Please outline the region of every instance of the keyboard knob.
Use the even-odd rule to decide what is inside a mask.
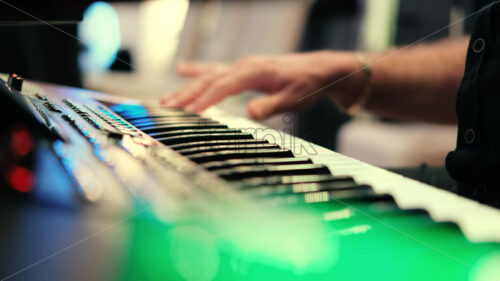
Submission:
[[[8,79],[8,84],[10,88],[17,91],[21,91],[22,89],[23,82],[23,78],[20,76],[16,74],[11,74]]]

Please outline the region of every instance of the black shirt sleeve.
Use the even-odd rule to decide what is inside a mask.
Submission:
[[[457,148],[447,155],[446,166],[451,176],[457,181],[459,193],[468,197],[487,202],[500,202],[500,181],[498,177],[500,165],[500,54],[500,1],[494,1],[481,9],[478,13],[468,48],[465,73],[457,96],[456,107],[458,122]]]

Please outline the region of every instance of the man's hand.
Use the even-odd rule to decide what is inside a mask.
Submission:
[[[177,68],[178,73],[183,76],[195,78],[182,89],[163,98],[162,105],[170,107],[185,107],[189,111],[199,112],[229,96],[237,94],[247,90],[255,90],[267,93],[267,95],[255,98],[248,103],[248,114],[254,119],[261,120],[279,112],[300,110],[310,106],[326,93],[330,94],[341,107],[347,107],[356,101],[366,82],[366,77],[359,71],[360,67],[355,53],[347,52],[337,52],[322,51],[318,52],[277,56],[256,56],[248,57],[229,65],[219,64],[180,63]]]

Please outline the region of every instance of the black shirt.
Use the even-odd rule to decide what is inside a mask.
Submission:
[[[500,196],[500,0],[486,4],[477,14],[467,53],[465,72],[457,97],[456,106],[458,121],[458,133],[456,149],[448,154],[446,161],[446,166],[450,175],[457,181],[458,192],[465,196],[485,202],[500,202]],[[485,4],[484,1],[477,1],[476,5]]]

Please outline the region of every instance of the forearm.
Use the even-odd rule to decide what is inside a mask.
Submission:
[[[437,123],[456,123],[455,102],[456,94],[464,71],[468,37],[457,40],[448,40],[430,44],[422,44],[402,49],[394,49],[386,52],[369,54],[367,56],[369,62],[372,66],[371,92],[365,104],[365,109],[379,116],[394,118],[401,120],[421,121]]]

